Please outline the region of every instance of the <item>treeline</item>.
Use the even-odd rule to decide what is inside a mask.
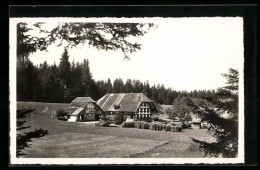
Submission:
[[[191,92],[183,91],[176,91],[170,88],[166,88],[161,84],[150,86],[149,81],[143,82],[139,80],[133,80],[129,79],[124,83],[120,77],[112,82],[109,78],[107,80],[95,81],[92,76],[89,65],[89,61],[84,59],[82,63],[69,62],[69,57],[68,52],[65,48],[65,50],[61,57],[59,65],[54,64],[49,66],[46,61],[42,64],[35,66],[33,64],[29,59],[17,62],[17,100],[20,101],[54,102],[60,103],[61,102],[70,102],[75,98],[79,96],[89,96],[96,100],[100,99],[103,96],[108,93],[143,93],[148,97],[160,104],[172,104],[177,97],[183,94],[187,94],[189,97],[194,98],[213,97],[215,95],[215,91],[205,90],[195,90]]]

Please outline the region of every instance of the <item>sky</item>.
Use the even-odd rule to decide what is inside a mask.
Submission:
[[[138,79],[142,81],[149,81],[150,85],[156,84],[162,84],[166,87],[170,87],[175,90],[184,90],[188,91],[195,90],[209,90],[216,89],[225,85],[225,79],[220,75],[227,72],[229,68],[234,68],[243,71],[243,19],[240,17],[212,17],[210,18],[137,18],[126,19],[106,18],[97,20],[103,22],[151,22],[156,24],[157,28],[150,29],[143,37],[136,38],[136,42],[141,43],[141,50],[127,55],[130,57],[130,61],[124,60],[124,54],[120,51],[110,51],[98,50],[92,47],[85,46],[81,45],[69,50],[70,61],[81,62],[85,59],[89,60],[90,69],[95,80],[107,80],[109,77],[112,81],[118,78],[122,78],[124,82],[128,79]],[[47,61],[48,64],[59,63],[62,54],[64,50],[64,47],[49,46],[48,52],[42,51],[38,51],[30,55],[30,60],[36,65]],[[46,20],[46,27],[50,27],[56,24],[57,21]],[[88,20],[83,21],[88,23]]]

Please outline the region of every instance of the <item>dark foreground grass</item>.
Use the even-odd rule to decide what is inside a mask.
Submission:
[[[36,110],[28,114],[26,118],[26,126],[32,126],[19,133],[37,129],[47,129],[49,134],[40,138],[34,139],[30,148],[27,148],[21,151],[25,154],[23,157],[34,158],[101,158],[138,157],[173,157],[203,157],[204,155],[203,151],[198,151],[198,146],[190,139],[193,137],[197,139],[214,140],[209,134],[207,134],[205,129],[191,130],[193,129],[186,129],[181,132],[175,132],[155,131],[143,129],[129,128],[105,127],[97,127],[93,124],[78,123],[62,121],[50,117],[52,111],[56,109],[67,109],[69,104],[55,104],[18,102],[17,108],[20,109],[24,108]]]

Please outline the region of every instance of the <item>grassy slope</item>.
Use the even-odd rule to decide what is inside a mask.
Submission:
[[[195,137],[199,139],[211,140],[212,138],[207,134],[205,129],[193,130],[188,129],[181,132],[171,132],[155,131],[143,129],[127,128],[97,127],[93,124],[88,124],[68,122],[60,121],[50,117],[51,112],[56,109],[66,109],[69,104],[58,104],[23,102],[18,102],[17,108],[20,109],[25,108],[32,109],[36,109],[36,110],[28,114],[26,119],[27,121],[25,126],[32,126],[23,132],[35,129],[43,129],[48,130],[49,134],[41,138],[34,139],[31,148],[25,148],[22,152],[26,154],[24,157],[68,157],[74,158],[108,157],[112,158],[121,157],[202,157],[204,152],[196,151],[197,146],[191,141],[191,137]]]
[[[67,110],[70,104],[71,103],[51,103],[35,102],[17,102],[17,109],[36,109],[37,112],[43,113],[47,112],[45,113],[51,113],[55,110],[64,109],[62,110]]]

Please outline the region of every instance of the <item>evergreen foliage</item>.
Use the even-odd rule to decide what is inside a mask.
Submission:
[[[217,91],[217,95],[213,98],[206,98],[206,101],[211,104],[204,104],[199,107],[190,100],[190,106],[193,107],[194,111],[200,114],[204,118],[202,119],[209,122],[210,126],[208,130],[216,139],[216,141],[211,143],[195,139],[192,140],[200,144],[200,148],[205,151],[205,155],[209,155],[217,157],[219,156],[224,157],[236,157],[238,152],[238,71],[234,69],[230,68],[228,74],[223,74],[223,76],[227,78],[227,86],[221,88]],[[222,116],[226,113],[226,117]]]
[[[212,97],[216,94],[214,90],[195,90],[190,92],[173,90],[170,88],[166,88],[162,85],[159,84],[151,86],[148,81],[142,82],[139,80],[133,80],[129,79],[124,83],[121,78],[115,79],[112,83],[111,79],[95,81],[91,73],[88,60],[85,60],[81,63],[70,62],[67,50],[65,49],[61,57],[61,62],[58,67],[55,63],[52,65],[48,65],[46,61],[38,66],[34,66],[30,60],[26,60],[23,64],[19,64],[17,75],[17,101],[27,101],[46,102],[63,103],[61,102],[70,103],[75,97],[91,97],[96,101],[108,93],[142,93],[159,104],[176,105],[175,109],[186,111],[181,108],[185,102],[183,96],[184,94],[197,100],[197,97],[201,98]]]

